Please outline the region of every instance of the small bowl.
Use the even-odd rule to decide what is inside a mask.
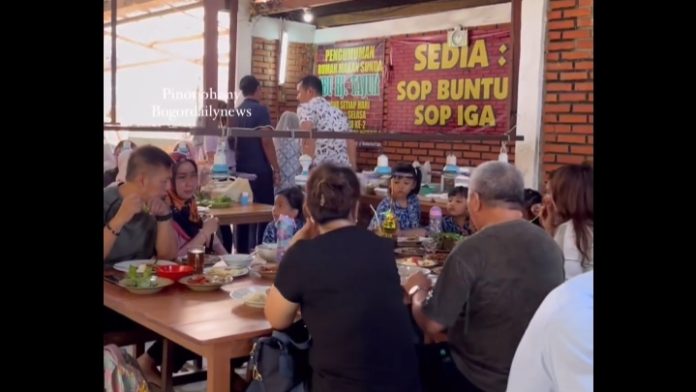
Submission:
[[[226,255],[222,257],[224,261],[228,266],[233,268],[240,269],[245,268],[249,266],[253,260],[252,256],[248,254],[233,254],[229,255]]]
[[[264,243],[257,246],[256,249],[257,254],[264,260],[269,263],[277,263],[277,243]]]
[[[193,267],[186,265],[167,265],[165,266],[160,266],[156,267],[156,274],[161,277],[169,279],[173,281],[178,281],[182,278],[193,274],[194,272]]]

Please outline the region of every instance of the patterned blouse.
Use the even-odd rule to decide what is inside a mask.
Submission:
[[[295,186],[295,176],[301,174],[302,169],[299,160],[301,153],[301,149],[300,140],[289,138],[275,138],[274,143],[280,171],[281,183],[277,189],[278,190],[286,189]]]
[[[397,219],[399,230],[406,230],[419,228],[421,227],[420,220],[421,212],[419,200],[417,195],[412,195],[407,198],[407,207],[402,207],[395,202],[391,197],[384,198],[379,204],[377,208],[377,216],[374,216],[368,228],[371,231],[378,228],[386,212],[392,209]]]
[[[262,243],[277,243],[277,230],[275,225],[275,221],[270,221],[267,225],[264,231],[263,236]],[[294,219],[295,226],[292,232],[292,236],[303,227],[305,222],[303,219]]]
[[[322,97],[314,97],[308,102],[298,106],[297,113],[301,124],[306,121],[311,121],[318,132],[350,132],[347,116],[340,110],[330,104],[327,100]],[[348,154],[347,143],[345,139],[316,139],[316,144],[314,160],[314,164],[319,165],[325,162],[331,162],[338,165],[345,166],[350,166],[350,162]]]
[[[459,226],[456,222],[452,216],[443,217],[442,224],[442,233],[454,233],[459,234],[465,236],[471,235],[473,231],[470,226],[468,218],[464,226]]]

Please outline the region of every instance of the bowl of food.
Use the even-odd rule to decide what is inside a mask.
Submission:
[[[259,308],[264,309],[267,297],[267,292],[255,292],[245,296],[243,300],[246,305],[253,308]]]
[[[256,246],[256,253],[264,260],[269,263],[277,263],[277,243],[264,243]]]
[[[204,269],[204,273],[208,276],[211,276],[222,280],[226,283],[230,281],[234,278],[245,276],[249,273],[249,267],[238,268],[226,266],[214,266],[209,268]]]
[[[218,290],[221,286],[227,283],[225,280],[221,279],[209,275],[199,274],[185,277],[179,280],[179,284],[180,283],[186,286],[190,289],[194,291],[206,292]]]
[[[435,237],[438,243],[437,247],[438,251],[446,252],[450,253],[457,243],[465,237],[461,235],[454,233],[440,233]]]
[[[119,286],[120,286],[135,294],[153,294],[159,292],[164,288],[173,284],[172,280],[155,275],[153,268],[146,265],[142,265],[138,267],[132,265],[129,269],[126,277],[118,282]]]
[[[157,276],[169,279],[173,281],[178,281],[182,278],[194,274],[194,270],[193,267],[186,265],[166,265],[162,266],[157,266],[155,271]]]
[[[239,269],[248,267],[253,260],[252,256],[248,254],[231,254],[229,255],[222,256],[223,261],[230,267]]]

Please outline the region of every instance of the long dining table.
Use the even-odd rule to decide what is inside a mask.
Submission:
[[[105,280],[103,290],[105,306],[164,337],[164,351],[163,358],[169,358],[167,351],[172,349],[172,342],[177,344],[207,359],[207,392],[229,392],[232,372],[230,360],[250,355],[254,339],[271,333],[271,326],[266,320],[262,309],[248,307],[242,301],[231,298],[230,292],[252,286],[270,287],[272,281],[249,276],[236,279],[219,290],[212,292],[196,292],[178,283],[165,288],[159,293],[148,295],[133,294],[114,283]]]

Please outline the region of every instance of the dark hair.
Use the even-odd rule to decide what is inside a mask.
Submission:
[[[527,216],[534,217],[534,214],[532,210],[532,206],[542,203],[542,197],[541,193],[533,189],[527,188],[524,191],[524,196],[523,211]],[[539,219],[533,219],[532,223],[533,223],[541,227],[543,227]]]
[[[254,94],[259,88],[260,84],[258,80],[252,75],[247,75],[242,77],[239,83],[239,87],[241,90],[244,97],[249,96]]]
[[[356,206],[360,196],[360,185],[357,176],[350,168],[338,166],[328,163],[319,166],[311,173],[307,182],[307,200],[306,204],[311,216],[319,225],[334,220],[348,218],[350,214]]]
[[[166,152],[159,148],[151,145],[145,145],[134,150],[128,159],[126,181],[132,181],[138,173],[145,167],[162,167],[168,169],[172,169],[173,162],[170,156]]]
[[[582,265],[585,266],[590,257],[589,252],[592,245],[591,231],[593,227],[593,168],[589,163],[578,165],[569,165],[563,166],[551,173],[549,177],[551,192],[558,216],[564,221],[571,221],[576,235],[576,245],[582,257]]]
[[[458,196],[466,198],[468,197],[468,188],[463,186],[457,186],[448,192],[448,197],[453,197]]]
[[[320,78],[314,75],[309,75],[302,78],[299,82],[302,88],[307,89],[313,89],[318,96],[322,96],[322,83]]]
[[[409,163],[398,163],[392,171],[392,178],[398,174],[406,174],[413,177],[413,178],[416,183],[414,188],[409,192],[408,196],[417,195],[420,191],[422,175],[420,169],[415,167]]]
[[[298,219],[304,219],[303,214],[304,194],[303,190],[297,186],[286,188],[281,190],[276,193],[276,196],[282,196],[286,198],[290,206],[294,209],[298,209]]]

